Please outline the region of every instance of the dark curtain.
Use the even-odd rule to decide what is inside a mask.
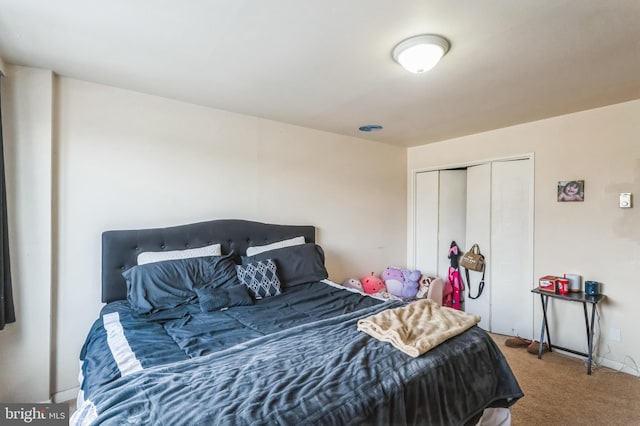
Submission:
[[[4,158],[4,146],[2,130],[1,91],[0,92],[0,222],[0,278],[2,281],[0,284],[0,330],[4,329],[5,324],[15,322],[15,313],[14,309],[10,267],[7,209]],[[1,84],[1,76],[0,78],[0,86]]]

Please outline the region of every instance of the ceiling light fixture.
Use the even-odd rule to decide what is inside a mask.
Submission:
[[[395,46],[392,52],[393,59],[409,71],[415,73],[422,73],[432,69],[447,52],[450,46],[447,40],[437,35],[419,35],[406,39]]]

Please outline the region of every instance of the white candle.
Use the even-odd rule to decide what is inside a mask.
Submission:
[[[569,291],[572,292],[578,292],[582,291],[581,284],[581,276],[576,274],[565,274],[566,279],[570,280],[569,281]]]

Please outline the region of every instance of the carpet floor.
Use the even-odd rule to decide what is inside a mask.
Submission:
[[[545,352],[540,360],[524,348],[513,348],[505,346],[505,340],[511,336],[491,335],[501,349],[513,371],[525,395],[512,408],[512,426],[545,425],[599,425],[615,426],[640,425],[640,377],[618,372],[602,366],[595,367],[591,376],[586,374],[586,360],[568,356],[555,352]]]

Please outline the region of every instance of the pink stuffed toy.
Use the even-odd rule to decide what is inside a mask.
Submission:
[[[370,294],[374,294],[384,290],[385,288],[384,282],[372,272],[369,276],[363,278],[361,281],[364,292]]]

